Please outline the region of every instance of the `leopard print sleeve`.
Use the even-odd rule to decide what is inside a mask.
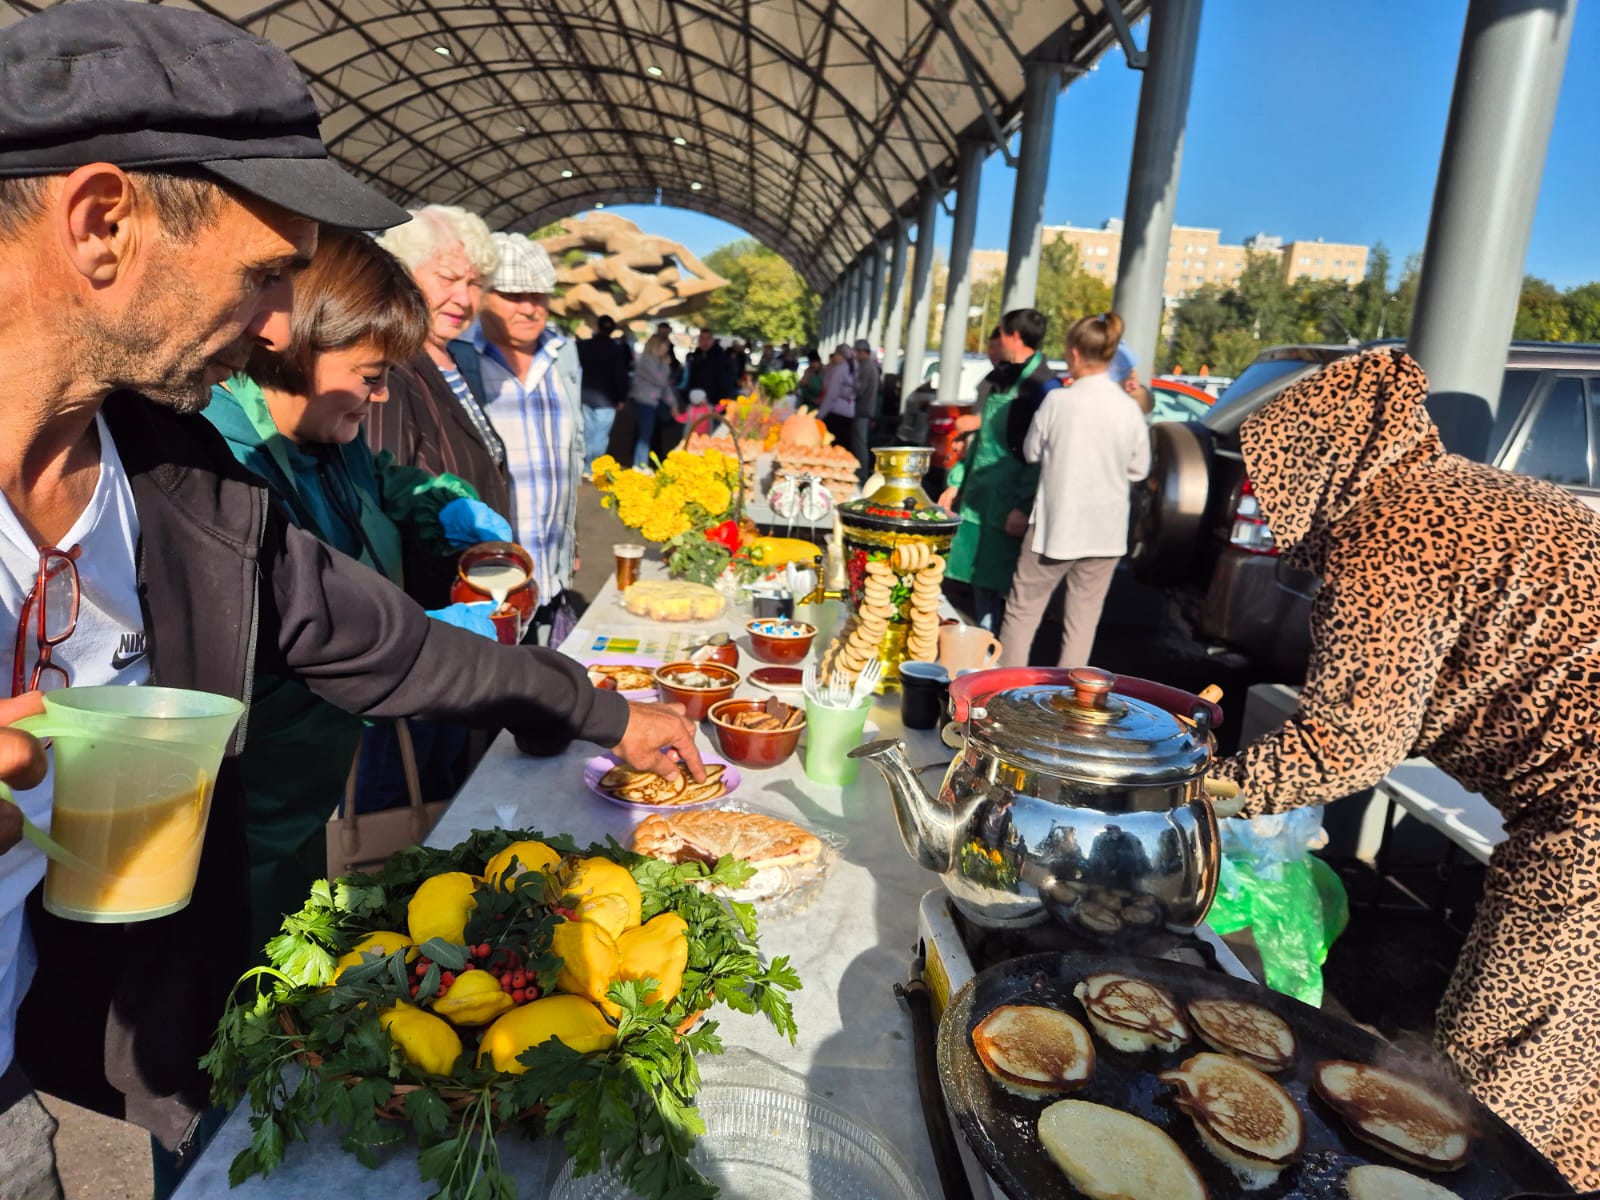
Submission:
[[[1308,804],[1325,804],[1371,786],[1411,753],[1421,730],[1450,635],[1439,627],[1451,607],[1447,597],[1436,597],[1429,604],[1405,593],[1406,572],[1396,569],[1395,557],[1405,554],[1404,541],[1369,528],[1343,544],[1359,546],[1360,553],[1336,554],[1312,608],[1312,656],[1298,711],[1282,728],[1220,764],[1216,773],[1240,783],[1246,797],[1244,816],[1275,812]]]

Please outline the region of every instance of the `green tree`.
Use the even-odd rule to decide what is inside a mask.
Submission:
[[[1048,323],[1044,346],[1048,358],[1065,358],[1065,336],[1072,325],[1081,317],[1110,310],[1112,302],[1112,290],[1104,281],[1093,276],[1082,267],[1076,245],[1057,240],[1043,245],[1035,306],[1047,319]]]
[[[1570,330],[1573,340],[1585,342],[1600,342],[1600,282],[1592,282],[1571,289],[1565,295]]]
[[[704,325],[715,332],[761,343],[789,342],[804,343],[815,337],[818,296],[781,256],[752,239],[742,239],[711,251],[705,258],[706,266],[729,281],[727,285],[711,293],[701,315]]]
[[[1513,338],[1561,342],[1575,340],[1565,297],[1552,284],[1533,276],[1526,276],[1523,282],[1513,329]]]

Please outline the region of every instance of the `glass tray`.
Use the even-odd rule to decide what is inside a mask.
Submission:
[[[728,1056],[745,1064],[703,1084],[696,1103],[708,1127],[689,1158],[720,1190],[722,1200],[926,1200],[926,1194],[903,1159],[880,1135],[807,1090],[802,1079],[755,1054],[733,1052]],[[562,1169],[548,1200],[635,1200],[635,1194],[607,1171],[575,1179],[570,1160]],[[707,1059],[707,1070],[716,1070],[715,1059]]]

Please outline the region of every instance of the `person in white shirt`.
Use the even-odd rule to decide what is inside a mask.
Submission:
[[[1008,594],[1000,636],[1003,666],[1025,666],[1045,608],[1059,583],[1066,583],[1059,667],[1085,666],[1116,564],[1125,553],[1131,483],[1145,478],[1150,466],[1149,438],[1140,405],[1109,375],[1124,325],[1114,312],[1079,319],[1068,332],[1067,347],[1073,382],[1048,394],[1032,420],[1023,448],[1027,461],[1040,463],[1040,477],[1028,530]]]

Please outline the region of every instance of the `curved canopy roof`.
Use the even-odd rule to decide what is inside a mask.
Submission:
[[[917,190],[930,180],[943,187],[952,179],[959,138],[974,135],[994,144],[1016,116],[1029,57],[1084,68],[1116,39],[1098,0],[586,0],[192,0],[192,5],[233,21],[287,48],[305,72],[324,115],[323,134],[333,154],[404,204],[452,203],[480,211],[492,228],[528,229],[598,203],[658,202],[706,212],[745,227],[783,255],[819,289],[838,276],[870,241],[914,210]],[[1124,0],[1130,17],[1142,14],[1149,0]]]

